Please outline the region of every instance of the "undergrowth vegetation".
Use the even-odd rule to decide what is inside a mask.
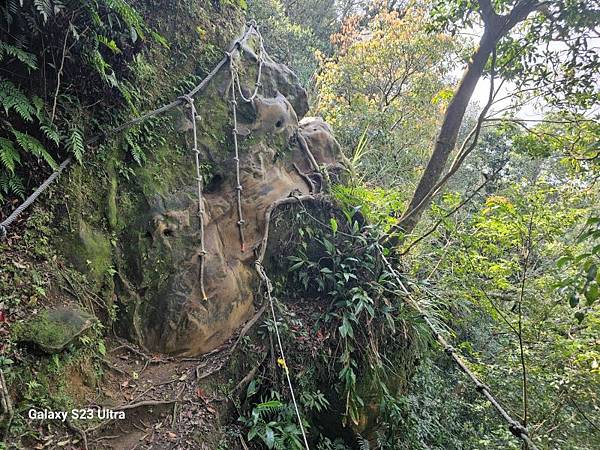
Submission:
[[[420,318],[403,303],[400,289],[393,277],[383,268],[377,231],[365,222],[362,214],[349,207],[342,215],[327,207],[330,214],[309,207],[300,210],[296,208],[286,211],[274,219],[275,235],[287,244],[281,249],[287,256],[285,260],[272,261],[270,268],[277,275],[275,296],[279,325],[286,349],[286,360],[278,359],[280,372],[276,375],[268,368],[248,385],[240,421],[247,430],[247,440],[261,442],[268,448],[302,449],[303,445],[293,407],[289,401],[289,391],[281,372],[289,369],[293,384],[297,386],[300,406],[311,441],[321,449],[355,448],[359,440],[379,442],[387,448],[396,448],[394,408],[399,408],[420,354],[426,350],[429,338]],[[275,332],[271,318],[264,323],[265,331]],[[367,434],[354,436],[349,431],[353,427]],[[296,228],[286,225],[291,216]]]
[[[23,174],[27,172],[27,167],[36,164],[46,173],[48,168],[56,169],[60,160],[72,155],[78,162],[82,161],[86,148],[85,141],[110,123],[110,118],[97,123],[89,112],[90,107],[119,108],[136,113],[141,93],[134,82],[143,65],[149,67],[141,53],[149,40],[164,46],[168,45],[165,39],[149,27],[136,9],[123,0],[107,0],[99,2],[28,0],[8,0],[0,10],[0,61],[3,67],[0,77],[0,102],[5,114],[0,127],[0,199],[13,194],[23,197],[29,187],[24,184]],[[143,142],[128,134],[126,138],[135,160],[140,161]],[[113,121],[119,115],[113,111]],[[74,80],[85,80],[83,85]]]

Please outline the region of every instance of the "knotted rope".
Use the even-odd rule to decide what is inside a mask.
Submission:
[[[229,65],[231,80],[231,103],[233,127],[232,132],[234,147],[234,155],[236,179],[236,197],[238,217],[237,223],[239,231],[239,236],[241,244],[241,251],[245,253],[245,241],[244,230],[245,222],[242,207],[242,193],[243,187],[241,183],[239,150],[238,133],[239,135],[237,117],[236,83],[238,88],[240,97],[244,102],[251,103],[256,96],[261,85],[262,68],[264,60],[264,49],[262,36],[256,27],[252,26],[253,33],[259,37],[259,48],[257,77],[251,97],[245,97],[242,91],[238,71],[234,63],[233,53],[226,53],[229,60]]]
[[[199,276],[200,288],[203,300],[207,300],[208,298],[205,291],[204,282],[204,275],[205,269],[204,264],[206,255],[204,233],[204,212],[203,189],[203,181],[200,169],[200,160],[199,158],[200,152],[198,148],[197,127],[196,121],[197,113],[195,106],[193,97],[187,95],[180,97],[188,103],[190,111],[190,118],[192,122],[193,138],[193,149],[195,160],[197,186],[198,204],[197,214],[199,221],[200,242],[201,248],[199,253],[200,263],[200,272]]]
[[[7,235],[8,228],[26,208],[36,201],[39,196],[46,190],[51,183],[55,181],[64,170],[68,166],[73,162],[73,157],[69,155],[60,165],[31,195],[8,216],[4,221],[0,222],[0,240],[4,239]],[[117,134],[145,121],[169,111],[182,104],[186,101],[184,95],[167,104],[128,121],[114,128],[97,134],[93,136],[87,141],[86,146],[92,145],[109,136]],[[224,56],[200,83],[187,93],[187,97],[192,97],[204,90],[225,64],[231,60],[230,55],[235,51],[239,51],[242,43],[246,41],[250,34],[258,34],[255,23],[251,22],[246,27],[242,35],[233,42]]]

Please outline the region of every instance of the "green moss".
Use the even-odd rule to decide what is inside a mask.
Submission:
[[[111,164],[108,171],[109,177],[109,182],[107,200],[107,217],[110,228],[112,231],[116,230],[118,225],[117,214],[117,204],[116,204],[118,184],[116,175],[113,164]]]
[[[78,234],[67,237],[65,241],[65,254],[75,266],[79,270],[87,274],[90,279],[95,283],[97,287],[101,285],[105,276],[109,271],[112,266],[112,250],[109,238],[103,233],[93,228],[80,218]]]
[[[56,310],[44,311],[32,318],[23,322],[19,322],[14,325],[11,333],[14,340],[33,343],[37,345],[45,351],[52,353],[61,350],[72,342],[77,337],[93,325],[94,321],[93,317],[87,314],[76,311],[61,309]]]
[[[152,150],[152,153],[144,166],[137,168],[134,182],[147,198],[151,198],[157,194],[164,194],[168,192],[173,188],[180,185],[185,185],[185,176],[188,176],[188,183],[193,174],[191,163],[191,152],[186,157],[184,149],[184,143],[175,138],[171,138],[164,144]]]

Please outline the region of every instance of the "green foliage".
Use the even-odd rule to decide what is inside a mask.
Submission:
[[[16,141],[19,145],[25,152],[42,159],[53,169],[56,170],[58,167],[58,165],[54,159],[42,144],[35,138],[26,134],[13,129],[12,132],[14,136]]]
[[[257,404],[253,407],[249,417],[240,416],[239,421],[249,429],[247,436],[248,441],[261,440],[268,449],[287,450],[300,450],[304,448],[301,431],[296,421],[296,417],[294,407],[283,403],[277,399],[280,396],[276,393],[271,393],[271,399]]]
[[[147,26],[140,14],[124,0],[57,2],[46,0],[10,1],[0,11],[0,17],[6,26],[0,29],[0,60],[7,70],[0,80],[0,103],[6,115],[0,127],[0,201],[7,195],[24,195],[22,175],[40,162],[52,169],[57,169],[57,159],[65,157],[59,149],[64,149],[81,163],[85,150],[84,134],[90,134],[96,124],[90,124],[83,107],[101,98],[101,105],[111,104],[111,99],[118,95],[131,110],[135,113],[136,92],[126,80],[134,76],[126,65],[143,49],[141,43],[150,39],[165,47],[167,41]],[[80,86],[90,83],[94,88],[77,89],[73,79],[81,80]],[[32,83],[24,83],[23,79],[31,79]],[[136,160],[142,161],[138,150]]]
[[[328,52],[330,46],[328,36],[333,32],[336,22],[334,7],[336,3],[330,0],[323,1],[303,2],[291,3],[279,0],[249,0],[248,5],[249,16],[257,21],[265,39],[265,48],[274,59],[289,66],[299,77],[302,85],[307,86],[313,83],[313,76],[318,64],[315,55],[315,51]]]
[[[600,296],[599,288],[600,284],[600,275],[598,268],[600,261],[600,217],[591,217],[586,222],[585,226],[577,240],[584,248],[584,252],[570,252],[560,257],[557,261],[558,270],[564,270],[565,277],[559,283],[560,291],[568,300],[570,306],[576,310],[575,316],[580,322],[584,319],[585,315],[598,300]]]
[[[534,440],[541,448],[596,448],[600,437],[587,420],[598,408],[596,392],[600,382],[598,367],[600,354],[591,337],[598,333],[598,302],[586,304],[585,293],[595,283],[593,265],[576,256],[587,253],[595,245],[585,239],[586,231],[592,239],[597,226],[592,219],[582,232],[578,225],[589,214],[590,200],[574,179],[558,184],[555,177],[567,177],[560,167],[549,163],[545,169],[521,167],[514,175],[508,173],[476,204],[456,217],[446,219],[431,236],[432,242],[407,261],[417,278],[423,280],[415,289],[419,296],[434,302],[456,332],[453,338],[468,359],[470,366],[486,383],[508,409],[523,418],[523,388],[528,394],[527,422],[530,429],[535,429]],[[416,439],[435,448],[517,448],[517,444],[490,412],[472,398],[466,403],[458,400],[442,405],[437,397],[455,395],[456,388],[437,381],[445,394],[428,390],[448,363],[438,361],[435,366],[426,367],[417,380],[420,386],[409,399],[409,413],[415,416],[412,430],[418,434]],[[445,437],[438,422],[446,414],[456,418],[450,421],[456,428]],[[574,292],[578,301],[571,301],[577,313],[587,312],[586,320],[579,324],[566,301]],[[461,197],[449,195],[432,210],[451,208]],[[523,371],[528,383],[523,387]],[[427,406],[427,418],[422,407]],[[455,434],[457,439],[448,444]]]
[[[14,58],[25,65],[29,69],[33,70],[37,69],[37,57],[33,54],[26,51],[16,46],[9,44],[5,42],[0,42],[0,62],[10,57]]]
[[[507,33],[501,38],[497,50],[497,67],[500,76],[515,83],[525,96],[513,97],[514,102],[522,103],[524,98],[542,96],[548,105],[571,109],[575,111],[591,107],[599,101],[598,85],[594,82],[600,61],[600,56],[594,46],[589,44],[593,38],[600,14],[598,3],[594,0],[561,0],[520,2],[501,0],[490,3],[497,14],[506,14],[527,6],[532,13],[513,32]],[[432,15],[435,29],[442,29],[454,33],[483,24],[479,10],[471,0],[435,0],[433,4]]]
[[[316,109],[332,126],[343,146],[354,151],[349,156],[355,169],[367,183],[390,187],[412,183],[429,155],[430,145],[447,103],[443,94],[451,87],[447,76],[451,68],[450,58],[457,46],[456,40],[442,34],[430,35],[424,29],[427,19],[426,10],[415,7],[403,13],[381,9],[364,25],[357,21],[348,23],[334,38],[338,45],[338,52],[332,57],[319,56],[321,69],[317,75],[318,100]]]
[[[385,232],[396,222],[395,214],[399,211],[406,200],[405,194],[397,190],[362,185],[358,186],[348,186],[339,184],[332,187],[332,193],[344,209],[349,214],[358,211],[373,225],[379,227]]]
[[[296,255],[289,256],[289,272],[293,281],[311,296],[324,296],[331,306],[319,320],[327,329],[335,330],[334,336],[338,342],[336,389],[344,400],[344,421],[356,425],[365,420],[366,395],[371,402],[380,400],[384,394],[399,387],[390,385],[401,381],[392,362],[403,352],[402,343],[394,340],[398,331],[405,328],[412,318],[399,299],[399,288],[391,275],[382,269],[378,256],[378,242],[369,229],[361,226],[359,216],[355,212],[348,212],[344,220],[331,218],[329,227],[317,221],[318,228],[304,227],[299,230],[301,241]]]

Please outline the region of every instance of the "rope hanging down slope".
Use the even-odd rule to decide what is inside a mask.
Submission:
[[[185,103],[187,98],[192,98],[197,94],[205,89],[210,81],[215,77],[221,68],[230,61],[230,56],[235,52],[240,50],[242,43],[246,41],[251,34],[255,34],[260,35],[254,22],[250,22],[240,37],[235,40],[226,53],[224,57],[220,60],[206,77],[188,93],[158,108],[126,122],[119,126],[91,137],[86,144],[87,146],[92,145],[109,136],[115,135],[147,120],[167,112]],[[50,175],[39,187],[0,224],[0,239],[4,239],[7,234],[7,230],[14,221],[48,188],[73,161],[73,156],[68,156],[60,165],[57,170]]]
[[[204,90],[208,84],[226,63],[230,64],[233,125],[233,132],[236,168],[238,215],[242,252],[245,248],[243,228],[244,222],[241,206],[241,193],[237,123],[236,106],[236,83],[241,99],[250,103],[256,96],[261,83],[262,66],[264,59],[264,50],[262,38],[255,24],[250,23],[241,37],[234,41],[229,50],[213,69],[199,84],[186,94],[169,103],[103,133],[94,136],[88,140],[87,145],[93,145],[103,138],[120,133],[150,118],[157,116],[185,103],[189,104],[194,134],[194,148],[198,189],[198,211],[201,239],[201,259],[200,280],[203,299],[207,298],[204,289],[204,257],[206,253],[204,246],[204,234],[202,184],[197,144],[196,111],[193,101],[193,96]],[[385,256],[381,254],[383,260],[402,288],[411,304],[421,315],[437,340],[465,374],[467,374],[474,384],[477,391],[486,397],[507,423],[512,434],[521,439],[527,444],[530,450],[539,450],[530,439],[527,429],[511,417],[485,386],[466,365],[462,359],[437,330],[431,321],[414,300]],[[257,79],[253,94],[246,98],[242,92],[238,74],[233,61],[233,54],[240,49],[242,44],[252,33],[259,37],[260,49]],[[267,296],[270,305],[279,347],[296,414],[307,450],[309,447],[289,374],[279,333],[271,294],[272,285],[262,266],[262,256],[264,256],[265,246],[263,241],[261,256],[256,261],[256,271],[265,283]],[[6,237],[8,228],[18,217],[27,208],[48,188],[73,161],[73,157],[69,156],[60,165],[39,187],[0,224],[0,240]],[[302,138],[301,145],[308,153],[313,170],[318,167],[307,147],[306,141]],[[291,201],[314,200],[313,196],[286,198],[280,205]],[[280,204],[274,205],[267,212],[267,216]],[[264,234],[268,235],[268,227]]]
[[[238,214],[238,222],[242,253],[245,249],[245,243],[243,227],[245,222],[242,211],[239,148],[238,141],[236,87],[240,97],[243,101],[250,103],[256,98],[261,82],[265,51],[262,36],[255,23],[250,23],[240,38],[235,41],[225,55],[207,76],[194,88],[188,93],[165,105],[127,122],[102,134],[97,135],[88,140],[87,145],[94,144],[104,137],[116,134],[148,119],[157,116],[185,103],[189,106],[193,133],[193,150],[195,157],[196,174],[198,197],[198,212],[201,244],[200,259],[200,286],[203,299],[207,300],[204,284],[204,261],[206,254],[204,243],[204,223],[203,184],[200,168],[196,121],[197,113],[194,103],[193,96],[205,89],[208,84],[228,61],[231,78],[231,102],[232,106],[233,134],[236,169],[236,195]],[[234,53],[239,51],[243,43],[252,34],[259,38],[259,48],[257,80],[252,94],[248,98],[243,94],[241,86],[239,74],[234,62]],[[309,450],[308,440],[305,432],[285,358],[274,309],[271,295],[272,284],[258,261],[256,267],[259,277],[265,281],[279,348],[284,365],[284,369],[302,436],[307,450]],[[33,193],[0,224],[0,239],[6,238],[7,229],[27,207],[31,205],[63,171],[72,161],[74,157],[70,156],[61,163],[58,169],[45,180]]]
[[[186,95],[182,98],[188,103],[190,110],[190,120],[192,121],[193,141],[193,150],[195,158],[196,179],[197,181],[198,208],[197,213],[199,221],[200,242],[201,248],[199,253],[200,261],[200,268],[199,279],[201,293],[204,301],[208,299],[205,291],[204,282],[205,257],[207,253],[205,249],[204,228],[204,213],[203,190],[203,180],[200,169],[200,152],[198,148],[197,127],[196,121],[197,115],[193,97]]]
[[[383,253],[380,250],[379,254],[387,268],[396,280],[406,296],[407,303],[415,309],[421,316],[434,337],[446,352],[466,375],[470,378],[474,385],[476,390],[486,398],[508,424],[508,429],[514,436],[523,440],[526,445],[528,450],[539,450],[537,446],[532,442],[527,428],[511,417],[505,409],[491,393],[488,387],[480,381],[477,377],[468,367],[461,357],[439,332],[431,320],[418,304],[413,298],[410,292],[405,286],[400,277]]]

